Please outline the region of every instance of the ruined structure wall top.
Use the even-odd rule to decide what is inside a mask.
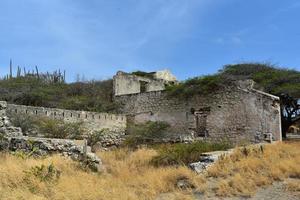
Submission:
[[[175,76],[171,74],[171,72],[167,70],[162,70],[164,71],[160,71],[153,73],[153,78],[148,77],[144,76],[139,76],[119,71],[113,78],[114,90],[114,95],[117,96],[132,94],[136,94],[146,92],[160,91],[165,90],[165,85],[169,83],[174,83],[176,82],[176,78]]]
[[[40,118],[47,117],[55,119],[62,120],[66,122],[83,122],[83,124],[87,129],[89,131],[95,131],[103,129],[116,130],[125,130],[126,126],[126,115],[118,114],[102,113],[83,111],[68,110],[53,108],[38,107],[12,104],[8,104],[6,109],[9,114],[19,115],[24,116],[35,116]]]

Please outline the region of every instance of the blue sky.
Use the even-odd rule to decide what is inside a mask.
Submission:
[[[0,76],[8,72],[9,59],[12,58],[14,66],[19,65],[28,68],[38,65],[41,71],[51,71],[59,68],[67,70],[68,81],[74,81],[76,74],[83,74],[87,78],[101,79],[111,77],[117,70],[128,71],[138,70],[153,71],[168,68],[181,80],[198,75],[213,73],[226,64],[241,62],[270,62],[300,70],[300,0],[178,0],[0,0]]]

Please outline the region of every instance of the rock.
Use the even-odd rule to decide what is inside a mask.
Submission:
[[[209,164],[200,162],[197,162],[189,164],[189,167],[196,172],[199,173],[203,172],[208,166],[208,165]]]
[[[190,182],[187,178],[182,178],[176,181],[178,182],[176,184],[178,188],[183,190],[188,189],[195,188],[195,186],[191,183]]]
[[[216,162],[220,157],[228,154],[232,152],[232,150],[227,150],[229,151],[218,151],[205,153],[201,154],[199,161],[200,162],[197,162],[189,164],[189,167],[193,170],[198,173],[201,173],[206,170]]]

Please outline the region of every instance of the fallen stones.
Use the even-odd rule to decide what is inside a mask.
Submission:
[[[183,178],[178,179],[176,184],[179,189],[183,190],[195,188],[195,187],[187,178],[183,177]]]
[[[101,161],[94,153],[90,152],[84,152],[84,147],[76,144],[71,140],[61,139],[41,138],[21,136],[19,137],[10,137],[7,142],[9,143],[5,145],[9,151],[21,151],[32,154],[34,156],[44,156],[54,154],[60,154],[73,160],[82,162],[86,166],[95,171],[99,170],[101,166]]]
[[[227,150],[229,151],[221,151],[209,152],[201,154],[200,157],[199,161],[194,163],[189,164],[189,167],[193,170],[198,173],[201,173],[208,169],[211,166],[221,157],[226,155],[232,153],[232,150]]]

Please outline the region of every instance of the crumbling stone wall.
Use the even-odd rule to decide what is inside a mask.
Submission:
[[[86,145],[80,145],[76,144],[74,140],[59,139],[47,138],[27,137],[23,135],[21,128],[16,127],[12,126],[9,119],[6,115],[7,103],[3,101],[0,101],[0,151],[21,151],[30,154],[34,156],[43,156],[56,153],[60,154],[64,156],[69,157],[74,160],[79,161],[85,165],[93,170],[98,171],[101,167],[101,161],[95,154],[91,152],[91,148]]]
[[[19,105],[11,104],[7,104],[7,112],[10,114],[15,114],[25,116],[23,117],[30,116],[43,117],[47,117],[55,119],[63,120],[66,122],[83,122],[83,124],[89,132],[100,130],[103,129],[108,129],[114,131],[124,132],[126,128],[126,115],[118,114],[99,113],[95,112],[80,111],[68,110],[52,108],[38,107]]]
[[[122,105],[122,112],[132,115],[133,122],[158,121],[167,121],[172,127],[171,132],[179,136],[186,135],[192,135],[193,137],[207,139],[226,139],[235,143],[248,142],[259,142],[264,141],[266,136],[272,135],[274,140],[281,140],[280,111],[279,98],[253,89],[253,82],[248,81],[244,82],[237,82],[236,85],[228,87],[224,91],[220,91],[204,95],[197,95],[188,99],[181,99],[169,96],[163,91],[152,92],[128,95],[116,96],[114,99]]]
[[[137,76],[135,75],[122,72],[118,72],[114,77],[113,79],[114,83],[114,93],[116,96],[130,94],[134,94],[142,92],[159,91],[164,90],[165,88],[165,81],[161,80],[158,80],[145,77]]]

